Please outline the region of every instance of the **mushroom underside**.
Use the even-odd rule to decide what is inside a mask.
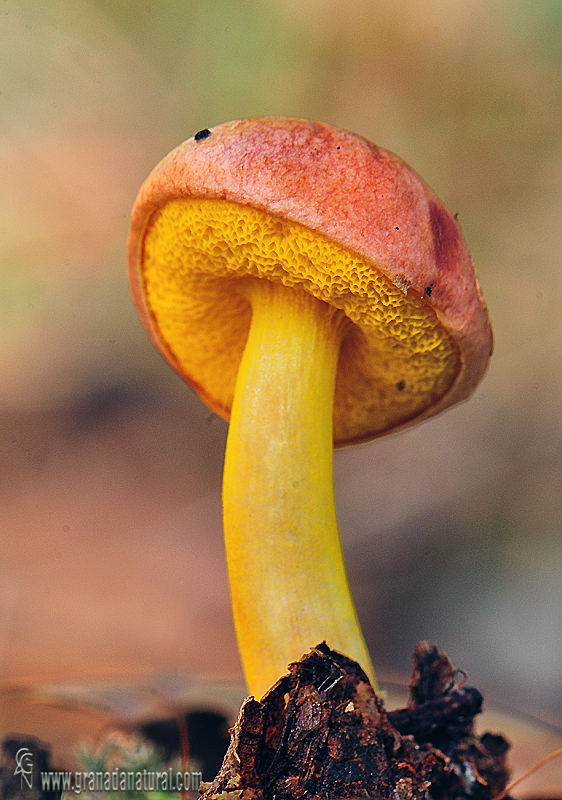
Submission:
[[[178,371],[219,415],[229,420],[236,378],[250,327],[251,307],[237,283],[248,275],[299,288],[342,311],[352,323],[341,346],[334,401],[334,441],[338,445],[370,439],[425,415],[440,402],[454,384],[462,363],[458,346],[429,303],[391,280],[389,276],[361,256],[302,225],[252,207],[224,200],[194,198],[173,200],[153,214],[146,229],[142,246],[142,276],[144,299],[156,342]]]

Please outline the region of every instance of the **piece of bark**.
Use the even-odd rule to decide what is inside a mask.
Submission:
[[[508,743],[501,735],[486,733],[479,738],[473,734],[474,717],[481,712],[483,701],[481,693],[473,687],[465,687],[466,676],[463,672],[455,669],[446,655],[426,642],[420,642],[415,650],[409,702],[407,708],[389,712],[388,719],[402,735],[412,735],[419,745],[428,744],[448,757],[449,764],[445,780],[441,779],[432,787],[431,795],[440,798],[472,798],[476,800],[491,800],[504,789],[509,778],[507,763]]]
[[[359,665],[323,643],[289,667],[289,675],[283,677],[259,702],[251,697],[245,701],[231,735],[231,743],[217,778],[205,788],[203,800],[321,800],[368,797],[390,800],[465,800],[489,800],[506,785],[508,773],[504,762],[508,746],[502,737],[486,734],[478,740],[472,730],[474,716],[481,710],[481,696],[475,689],[466,689],[457,682],[457,672],[445,655],[423,643],[417,647],[408,708],[387,714]]]

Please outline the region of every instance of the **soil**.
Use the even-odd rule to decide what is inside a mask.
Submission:
[[[213,783],[206,785],[203,800],[325,800],[362,797],[401,800],[492,800],[506,787],[509,775],[507,765],[508,742],[501,735],[486,733],[477,737],[472,723],[482,708],[482,696],[477,689],[465,686],[466,675],[455,668],[445,654],[425,642],[416,647],[408,707],[387,712],[358,664],[322,643],[289,667],[289,671],[259,702],[250,696],[243,704],[222,766]]]

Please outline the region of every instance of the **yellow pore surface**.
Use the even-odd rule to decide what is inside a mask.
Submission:
[[[171,201],[152,216],[146,230],[141,257],[145,298],[162,347],[180,372],[212,409],[228,420],[239,365],[249,330],[251,311],[248,301],[237,291],[237,280],[250,275],[300,288],[344,311],[352,323],[341,347],[336,383],[334,413],[334,440],[336,444],[369,439],[415,418],[447,392],[459,371],[458,348],[426,301],[406,294],[391,279],[364,258],[307,227],[248,206],[217,199],[190,198]]]

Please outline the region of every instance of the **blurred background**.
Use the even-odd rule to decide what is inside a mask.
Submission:
[[[136,317],[126,283],[125,247],[129,212],[140,184],[160,158],[195,131],[232,119],[260,115],[303,116],[351,129],[402,156],[429,182],[461,222],[476,263],[495,328],[496,350],[486,379],[468,403],[405,433],[335,454],[337,502],[351,583],[375,665],[383,677],[407,680],[414,646],[422,638],[438,643],[490,700],[555,722],[561,719],[562,607],[562,267],[562,5],[556,0],[172,0],[19,0],[0,0],[0,675],[4,694],[24,685],[167,676],[241,683],[241,675],[230,615],[220,520],[220,490],[226,424],[209,412],[155,352]],[[21,702],[5,701],[0,710],[0,733],[20,725]],[[36,707],[27,717],[32,721],[44,712]]]

